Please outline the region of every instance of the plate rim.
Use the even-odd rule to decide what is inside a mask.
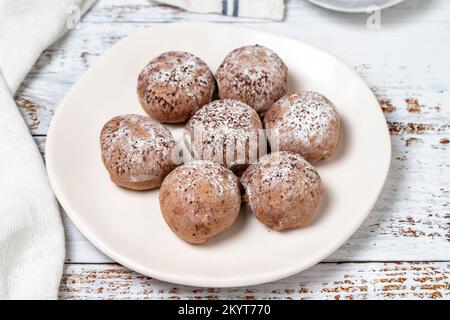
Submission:
[[[51,186],[60,204],[70,219],[78,229],[94,246],[111,259],[130,269],[142,274],[159,280],[183,285],[201,287],[215,287],[220,288],[250,286],[274,281],[288,277],[310,268],[326,258],[344,244],[355,232],[367,218],[374,206],[386,181],[390,169],[392,148],[387,122],[384,120],[385,134],[379,138],[384,140],[386,145],[386,151],[383,164],[383,174],[368,206],[366,212],[360,214],[351,231],[337,241],[321,254],[316,256],[307,263],[300,261],[287,267],[264,273],[258,273],[256,277],[248,274],[244,275],[220,277],[214,276],[201,277],[193,275],[182,275],[170,272],[164,272],[141,266],[130,259],[124,259],[109,248],[107,244],[102,241],[88,230],[79,219],[75,209],[71,206],[58,182],[58,176],[55,171],[53,163],[55,127],[62,112],[62,107],[73,95],[78,82],[81,82],[93,68],[89,68],[78,79],[60,103],[53,116],[47,133],[45,157],[47,172]],[[340,58],[328,51],[303,40],[281,34],[245,27],[225,25],[218,25],[206,22],[176,22],[168,24],[160,24],[139,30],[128,35],[115,43],[98,58],[93,66],[103,62],[103,58],[110,50],[114,50],[117,45],[131,37],[136,37],[150,29],[181,26],[188,25],[200,27],[212,27],[229,28],[237,30],[254,32],[282,38],[292,41],[300,42],[311,49],[319,51],[338,61],[363,84],[371,95],[372,99],[377,100],[369,86],[357,72]],[[382,110],[379,108],[376,113],[385,120]]]
[[[320,7],[330,10],[338,12],[347,13],[367,13],[367,6],[361,7],[349,8],[345,8],[334,6],[333,5],[324,3],[320,0],[307,0],[311,3]],[[380,10],[383,10],[394,6],[399,4],[405,0],[392,0],[391,2],[387,2],[386,4],[379,6]]]

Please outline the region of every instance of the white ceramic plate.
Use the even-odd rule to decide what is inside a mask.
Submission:
[[[380,9],[384,9],[395,5],[405,0],[307,0],[315,4],[328,9],[336,11],[347,12],[360,13],[367,12],[368,8],[375,6],[379,7]]]
[[[378,196],[386,177],[390,161],[390,141],[386,123],[377,101],[365,82],[349,67],[329,53],[301,41],[269,33],[217,24],[179,23],[155,26],[132,35],[122,40],[104,54],[73,87],[57,110],[48,133],[46,158],[49,177],[55,193],[68,215],[85,236],[109,257],[134,270],[157,279],[188,285],[218,287],[251,285],[275,280],[297,273],[321,261],[345,242],[367,217]],[[130,113],[143,113],[136,96],[136,84],[138,73],[152,57],[169,50],[185,50],[200,56],[215,70],[228,52],[235,48],[247,44],[260,44],[272,48],[283,58],[290,70],[290,91],[297,89],[312,89],[323,93],[335,103],[342,119],[343,129],[338,153],[331,159],[320,164],[318,168],[326,189],[326,195],[313,223],[305,228],[282,232],[271,231],[256,220],[248,210],[243,210],[237,222],[223,234],[202,245],[191,245],[178,238],[165,223],[160,212],[157,190],[146,192],[133,192],[114,186],[100,160],[99,133],[104,123],[114,116]],[[181,128],[173,127],[178,135]]]

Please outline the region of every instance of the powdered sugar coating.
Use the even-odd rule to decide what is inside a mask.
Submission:
[[[246,103],[252,107],[260,114],[265,112],[273,103],[286,94],[287,90],[288,74],[288,69],[280,57],[273,51],[265,47],[258,45],[239,47],[228,54],[223,62],[219,67],[216,74],[219,90],[219,97],[222,99],[237,99]]]
[[[285,96],[275,103],[267,112],[264,119],[265,128],[267,129],[267,134],[272,150],[289,151],[296,152],[302,155],[308,161],[313,162],[327,158],[334,154],[337,148],[340,132],[340,121],[334,105],[325,97],[319,93],[311,91],[300,91],[289,95]]]
[[[266,150],[261,146],[266,143],[265,136],[262,130],[262,123],[257,113],[250,107],[244,103],[237,100],[227,99],[225,100],[217,100],[212,102],[198,110],[187,123],[185,129],[185,136],[188,147],[195,159],[207,160],[222,164],[239,174],[247,168],[249,163],[256,161]]]
[[[161,186],[160,195],[160,204],[163,217],[172,230],[183,239],[191,243],[201,243],[227,229],[237,218],[240,208],[240,194],[238,178],[229,170],[218,164],[207,161],[194,161],[177,168],[168,175]]]
[[[107,122],[101,131],[100,138],[102,157],[103,162],[110,174],[112,180],[117,184],[124,187],[137,190],[151,189],[160,186],[165,176],[177,166],[171,160],[173,150],[175,146],[175,142],[169,130],[157,122],[145,116],[130,114],[116,117]]]
[[[245,189],[251,209],[258,220],[276,230],[295,228],[306,224],[320,203],[323,193],[323,186],[318,172],[304,159],[299,154],[288,152],[275,152],[267,155],[261,158],[258,163],[251,165],[245,172],[241,178],[241,182]]]
[[[171,51],[162,54],[153,59],[141,72],[139,76],[137,90],[140,103],[146,112],[152,117],[160,122],[175,123],[186,121],[198,108],[211,101],[216,90],[216,85],[214,75],[204,61],[189,52]]]

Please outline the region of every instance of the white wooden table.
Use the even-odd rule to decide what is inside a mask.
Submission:
[[[153,4],[143,0],[102,0],[84,18],[78,28],[43,53],[17,94],[16,99],[33,135],[44,154],[46,135],[54,110],[74,83],[101,54],[118,40],[140,29],[150,27],[155,24],[184,20],[197,20],[237,24],[284,34],[308,41],[333,52],[355,68],[367,81],[379,99],[390,128],[393,152],[391,169],[385,186],[370,216],[358,231],[338,250],[323,262],[308,270],[286,279],[254,287],[225,289],[184,287],[151,279],[128,270],[110,260],[90,244],[64,214],[67,246],[66,264],[60,290],[61,299],[221,299],[225,298],[266,299],[374,299],[397,298],[450,299],[450,62],[450,0],[406,0],[403,4],[382,12],[381,30],[368,30],[366,26],[367,15],[340,14],[326,11],[301,0],[287,0],[287,17],[283,23],[208,15],[190,14],[174,8]]]

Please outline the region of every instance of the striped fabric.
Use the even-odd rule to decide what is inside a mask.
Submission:
[[[222,14],[225,15],[231,15],[235,17],[237,17],[239,14],[239,0],[222,0]]]
[[[188,11],[200,13],[220,13],[227,16],[242,17],[276,20],[278,21],[283,20],[285,8],[284,0],[153,0],[157,2],[181,8]]]

